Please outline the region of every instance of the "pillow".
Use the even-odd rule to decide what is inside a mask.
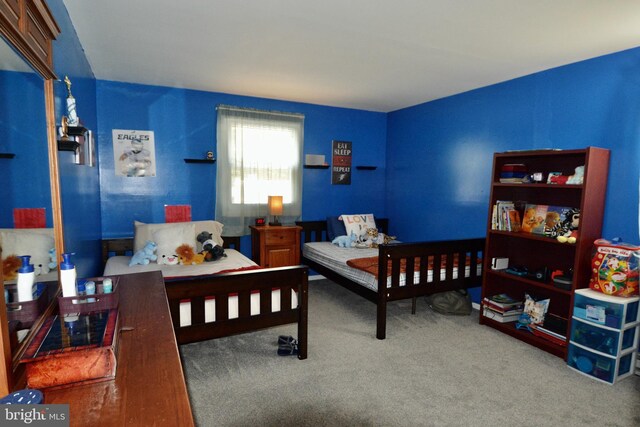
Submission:
[[[195,224],[186,222],[188,223],[171,223],[166,227],[162,227],[155,231],[151,240],[156,243],[157,247],[156,254],[159,259],[165,258],[176,254],[176,250],[180,245],[185,244],[189,245],[195,249],[196,244],[195,237]]]
[[[327,241],[333,241],[337,236],[347,235],[344,223],[340,218],[336,216],[327,217]]]
[[[40,229],[0,229],[0,245],[2,248],[2,257],[4,259],[11,255],[21,256],[26,254],[31,256],[30,263],[39,268],[35,268],[36,274],[45,274],[49,272],[49,265],[50,259],[49,250],[55,247],[52,228],[44,228]]]
[[[373,228],[377,229],[374,218],[373,214],[367,214],[347,215],[343,214],[341,217],[345,227],[346,235],[349,236],[353,232],[359,237],[366,237],[366,230],[369,228]]]
[[[160,223],[148,224],[134,220],[134,252],[141,250],[145,245],[147,240],[155,241],[153,237],[153,233],[158,230],[165,228],[169,228],[177,224],[191,224],[195,225],[195,229],[193,238],[195,242],[196,235],[205,230],[212,233],[212,239],[221,246],[223,245],[222,233],[223,227],[222,223],[212,220],[205,220],[201,221],[184,222],[168,223]],[[197,246],[193,246],[197,253],[202,249]]]

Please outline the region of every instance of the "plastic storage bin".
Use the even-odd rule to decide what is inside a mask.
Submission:
[[[640,298],[636,297],[627,298],[611,296],[587,289],[580,289],[575,292],[573,313],[570,340],[567,361],[569,367],[583,374],[607,383],[611,384],[632,374],[637,354],[639,327],[640,323],[638,307]]]
[[[633,327],[623,331],[616,329],[604,327],[599,327],[587,322],[574,318],[571,329],[571,340],[580,345],[612,356],[616,356],[626,350],[637,347],[637,328]]]
[[[626,298],[616,297],[607,295],[588,289],[580,289],[575,291],[574,306],[573,316],[580,319],[589,321],[607,326],[612,328],[621,329],[628,325],[638,322],[640,298],[636,297]]]
[[[568,366],[572,369],[582,374],[613,385],[618,380],[625,378],[633,373],[632,367],[632,363],[635,359],[635,351],[618,358],[605,355],[587,349],[573,343],[569,343],[569,350],[567,360]]]

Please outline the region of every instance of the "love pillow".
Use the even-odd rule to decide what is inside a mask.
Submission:
[[[342,214],[341,217],[344,224],[347,236],[350,236],[351,232],[353,232],[359,237],[365,237],[367,228],[372,228],[377,229],[374,218],[374,214],[360,214],[352,215]]]

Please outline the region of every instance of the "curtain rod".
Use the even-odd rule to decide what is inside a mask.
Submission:
[[[305,118],[304,114],[300,113],[285,112],[273,110],[263,110],[251,108],[231,106],[227,105],[220,104],[216,106],[216,110],[222,109],[225,110],[243,112],[253,112],[266,113],[276,115],[292,117],[301,118]]]

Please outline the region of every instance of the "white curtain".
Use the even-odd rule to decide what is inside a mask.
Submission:
[[[248,226],[254,223],[255,217],[268,216],[267,200],[269,195],[282,195],[284,204],[283,214],[279,216],[280,222],[285,224],[292,223],[301,217],[303,132],[304,128],[304,116],[300,114],[265,111],[227,106],[217,106],[217,168],[216,191],[216,219],[224,224],[224,235],[249,235]]]

